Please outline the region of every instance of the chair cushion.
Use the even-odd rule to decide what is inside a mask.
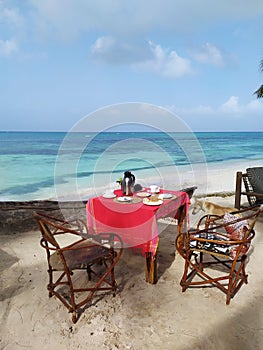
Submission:
[[[247,220],[243,220],[236,222],[232,224],[229,224],[239,218],[237,216],[229,213],[224,214],[224,222],[229,225],[225,226],[226,231],[229,235],[230,236],[230,240],[242,240],[244,237],[246,232],[249,228],[249,224]],[[235,259],[239,245],[231,245],[229,250],[229,254],[231,258],[231,259]],[[240,256],[244,254],[248,251],[250,244],[244,244],[241,250],[240,255]]]
[[[195,236],[197,238],[201,238],[210,240],[223,241],[227,241],[229,240],[225,237],[219,234],[215,233],[201,232],[203,233],[198,233],[193,235],[190,243],[190,247],[199,250],[204,250],[215,253],[220,254],[224,254],[228,255],[229,253],[229,246],[227,245],[222,244],[222,245],[218,244],[215,242],[211,242],[194,240]]]
[[[233,214],[227,213],[225,213],[224,218],[224,223],[226,224],[225,229],[226,231],[229,235],[231,239],[242,240],[244,237],[245,233],[247,230],[249,226],[249,224],[247,220],[243,220],[236,222],[235,223],[234,221],[240,218],[239,217]],[[233,224],[230,223],[233,222],[234,222]]]
[[[99,244],[98,242],[91,239],[86,240],[82,240],[74,244],[73,247],[65,247],[60,250],[65,258],[67,265],[70,271],[71,270],[85,267],[91,264],[106,256],[110,256],[110,249],[104,246]],[[53,269],[60,271],[64,270],[64,266],[59,251],[57,251],[51,255],[50,260],[50,264]]]

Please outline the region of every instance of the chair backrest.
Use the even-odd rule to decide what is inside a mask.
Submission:
[[[216,230],[220,228],[233,225],[240,222],[248,220],[249,224],[248,230],[246,235],[248,235],[252,231],[259,216],[263,210],[263,205],[261,205],[257,210],[253,210],[249,208],[246,208],[232,213],[234,218],[230,221],[226,223],[224,220],[224,215],[219,216],[213,215],[206,215],[202,217],[199,221],[197,225],[197,227],[201,232],[202,228],[201,230],[200,228],[203,223],[205,227],[204,230],[205,230],[209,228]]]
[[[191,186],[193,187],[189,187],[178,190],[181,192],[186,192],[188,194],[189,198],[190,199],[191,199],[194,193],[194,192],[197,188],[197,186]]]
[[[253,191],[259,194],[263,194],[263,167],[255,167],[253,168],[247,168],[246,170],[248,179],[251,187]],[[259,204],[262,203],[263,203],[263,198],[259,198],[255,197],[256,198],[255,203]]]
[[[33,216],[37,222],[37,223],[42,234],[43,239],[57,249],[61,248],[59,244],[55,237],[56,235],[61,234],[68,233],[76,235],[79,235],[84,238],[88,238],[88,230],[86,225],[83,221],[79,219],[69,220],[66,221],[59,218],[55,218],[43,213],[33,212]]]
[[[253,192],[253,189],[249,180],[247,173],[243,174],[242,173],[242,178],[245,188],[245,190],[248,195],[247,194],[247,199],[250,206],[251,206],[255,205],[257,198],[256,196],[253,196],[249,194]]]
[[[245,206],[241,204],[241,199],[242,195],[246,195],[250,207],[251,206],[255,206],[259,205],[263,203],[263,167],[255,167],[246,169],[246,174],[239,171],[236,174],[236,179],[235,202],[235,207],[238,209]],[[242,189],[243,185],[245,188],[245,190]]]
[[[41,214],[34,212],[33,215],[35,219],[36,220],[42,235],[43,240],[47,243],[51,244],[53,246],[57,249],[61,248],[60,247],[57,241],[54,236],[54,234],[58,229],[59,227],[49,219],[49,217],[43,214]]]

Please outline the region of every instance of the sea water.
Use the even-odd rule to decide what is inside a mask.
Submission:
[[[230,162],[257,160],[261,164],[263,159],[263,132],[215,132],[191,133],[139,132],[76,133],[53,132],[0,132],[0,200],[11,200],[64,199],[84,199],[101,192],[107,187],[116,188],[116,181],[122,176],[124,171],[131,170],[142,185],[147,186],[153,181],[164,187],[167,176],[173,176],[178,186],[195,185],[195,166],[204,169],[208,165],[220,165],[219,168]],[[182,178],[188,179],[182,182]]]

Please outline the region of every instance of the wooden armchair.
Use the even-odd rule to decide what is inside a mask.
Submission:
[[[246,173],[238,172],[236,174],[236,180],[235,203],[235,207],[238,209],[245,207],[241,202],[241,199],[243,195],[247,196],[248,204],[250,206],[255,206],[259,205],[263,203],[263,167],[255,167],[246,169]]]
[[[248,283],[245,268],[247,255],[251,242],[255,235],[254,226],[260,213],[263,211],[263,205],[257,211],[246,209],[236,212],[235,215],[227,213],[223,216],[207,215],[201,218],[197,225],[196,229],[178,235],[176,239],[176,248],[185,261],[183,275],[180,282],[183,292],[190,287],[214,286],[218,288],[226,294],[226,304],[230,303],[231,298],[233,298],[244,282]]]
[[[56,296],[72,314],[72,319],[73,323],[77,322],[81,307],[86,305],[92,299],[95,292],[104,291],[112,291],[114,296],[117,286],[114,274],[114,268],[121,256],[123,248],[122,242],[119,236],[113,233],[105,233],[89,236],[86,227],[85,223],[80,220],[65,221],[40,213],[34,212],[33,215],[38,225],[42,235],[40,243],[46,252],[47,258],[49,281],[47,288],[49,292],[49,297]],[[84,270],[84,276],[82,276]]]

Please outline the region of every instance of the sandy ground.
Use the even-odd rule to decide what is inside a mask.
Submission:
[[[158,272],[158,284],[152,285],[145,283],[145,271],[144,258],[126,249],[116,269],[116,273],[119,289],[115,299],[109,294],[95,300],[93,304],[86,309],[76,324],[72,323],[71,316],[63,305],[55,298],[49,299],[46,288],[47,278],[45,253],[39,244],[40,232],[17,233],[11,236],[1,236],[0,275],[1,290],[0,303],[0,349],[10,350],[29,349],[92,349],[129,349],[136,350],[151,349],[184,350],[197,349],[258,350],[263,348],[263,296],[262,292],[263,278],[261,267],[263,263],[263,218],[261,217],[256,226],[257,235],[253,242],[247,270],[249,283],[242,287],[229,306],[225,306],[225,295],[216,288],[189,289],[183,294],[179,284],[183,269],[183,259],[175,253],[174,240],[177,226],[171,224],[162,232],[159,249]],[[216,197],[209,200],[227,205],[233,205],[233,197],[220,198]],[[197,216],[190,215],[191,225],[197,220]]]

